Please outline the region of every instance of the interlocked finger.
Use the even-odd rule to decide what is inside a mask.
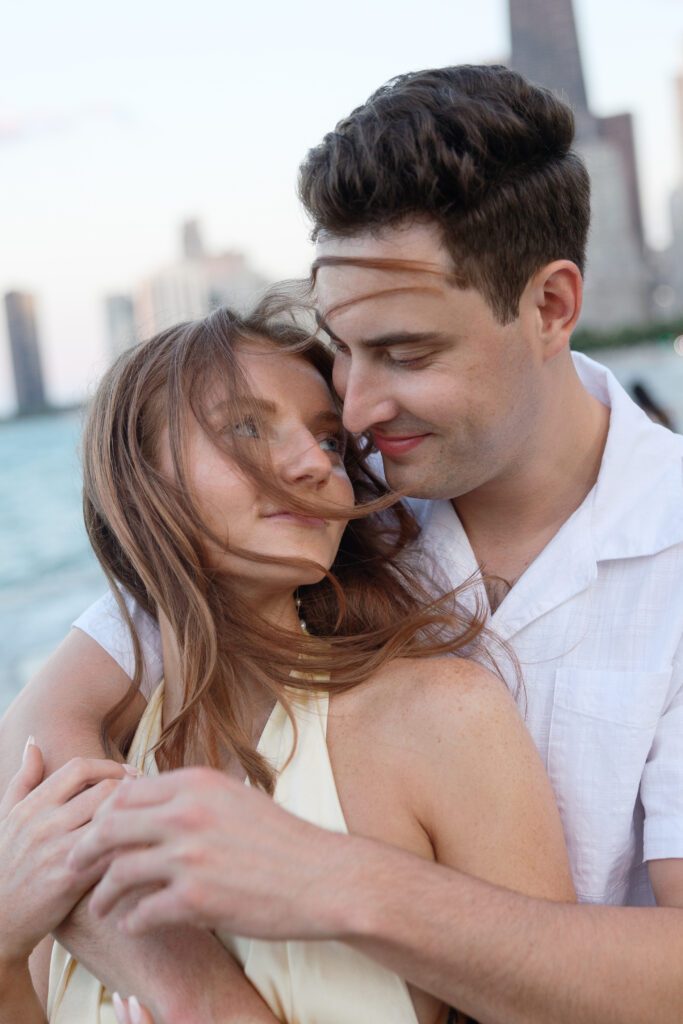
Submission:
[[[84,790],[75,796],[56,812],[56,819],[59,823],[60,828],[65,832],[73,831],[81,828],[94,819],[96,813],[106,800],[114,794],[122,784],[121,780],[108,778]]]
[[[159,815],[155,815],[143,809],[136,809],[130,810],[120,810],[112,809],[109,813],[97,815],[74,848],[69,858],[70,865],[80,870],[88,868],[90,864],[107,854],[123,847],[140,845],[158,842],[166,836],[166,829]]]
[[[174,879],[174,871],[167,858],[161,857],[157,849],[143,849],[120,854],[115,858],[94,890],[90,903],[90,909],[96,916],[103,916],[110,912],[120,900],[135,890],[151,885],[165,885]]]
[[[188,906],[186,901],[182,899],[177,886],[169,885],[152,894],[145,895],[119,924],[120,929],[131,935],[144,933],[162,927],[191,923],[197,925],[196,915],[188,913]]]

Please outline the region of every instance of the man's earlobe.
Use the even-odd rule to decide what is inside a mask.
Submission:
[[[573,262],[564,260],[547,265],[537,276],[535,291],[537,299],[542,341],[545,359],[553,358],[558,352],[567,347],[581,310],[583,287],[582,277],[578,268]]]

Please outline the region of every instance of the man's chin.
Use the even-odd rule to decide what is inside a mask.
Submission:
[[[432,474],[426,473],[418,466],[402,466],[385,458],[384,463],[384,473],[385,479],[390,488],[410,498],[429,499],[442,497],[443,481],[437,483]]]
[[[390,488],[409,498],[432,500],[451,500],[471,491],[481,483],[471,474],[469,480],[448,478],[438,467],[426,467],[418,465],[401,465],[388,459],[384,459],[384,477]]]

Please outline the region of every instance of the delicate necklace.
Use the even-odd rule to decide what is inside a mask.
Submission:
[[[295,601],[297,612],[299,618],[299,622],[301,629],[304,634],[308,635],[307,625],[304,618],[302,617],[300,612],[301,606],[301,598],[297,597]]]
[[[330,674],[327,672],[318,673],[312,672],[300,672],[297,670],[293,670],[289,673],[292,678],[307,679],[320,682],[330,682]],[[296,601],[297,614],[299,615],[299,621],[302,633],[306,635],[310,635],[305,621],[300,614],[301,599],[297,596]],[[300,658],[305,658],[305,655],[301,655]]]

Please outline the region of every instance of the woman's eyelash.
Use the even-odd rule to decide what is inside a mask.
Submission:
[[[258,426],[252,418],[248,418],[231,425],[227,430],[234,436],[252,439],[259,439],[261,436]],[[332,442],[334,446],[333,453],[343,456],[346,446],[346,438],[344,432],[332,432],[321,438],[319,443],[322,445]]]
[[[331,433],[320,439],[320,443],[323,444],[327,442],[333,442],[336,446],[334,450],[335,454],[343,455],[346,447],[346,439],[344,434],[340,432],[341,433]]]
[[[248,417],[232,425],[230,429],[233,434],[240,437],[255,438],[260,437],[259,429],[253,418]]]

